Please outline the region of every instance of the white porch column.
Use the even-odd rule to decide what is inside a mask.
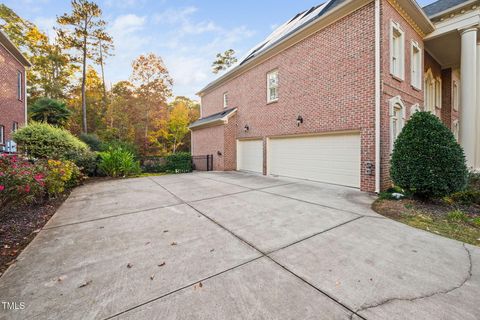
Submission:
[[[476,127],[477,115],[476,111],[477,105],[477,26],[461,31],[461,81],[460,96],[461,100],[460,117],[460,142],[464,150],[467,164],[468,167],[475,167],[476,150],[476,139],[477,131]]]
[[[477,91],[476,89],[477,94],[476,115],[476,137],[475,146],[476,152],[475,169],[480,170],[480,43],[477,43]]]

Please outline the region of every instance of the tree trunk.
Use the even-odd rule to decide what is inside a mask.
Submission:
[[[82,76],[82,85],[81,89],[82,93],[81,92],[82,98],[82,115],[83,131],[84,133],[88,133],[87,124],[87,116],[86,95],[86,70],[87,48],[87,37],[88,36],[84,35],[83,48],[83,62],[82,60],[83,65]],[[87,21],[85,21],[85,35],[87,31]]]
[[[103,53],[102,42],[100,39],[99,43],[100,49],[100,63],[102,80],[103,92],[103,98],[104,108],[106,108],[107,104],[107,97],[105,79],[104,66],[103,57]]]

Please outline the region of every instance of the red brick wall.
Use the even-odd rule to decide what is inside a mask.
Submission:
[[[221,171],[225,169],[224,162],[224,125],[219,125],[221,126],[216,126],[207,128],[199,129],[192,131],[192,155],[213,155],[213,170],[217,171]],[[222,155],[218,155],[219,151]]]
[[[371,3],[316,33],[243,74],[212,90],[202,97],[203,117],[221,111],[223,106],[223,93],[228,91],[230,107],[238,107],[236,133],[236,138],[263,138],[271,136],[353,130],[360,131],[362,144],[362,171],[366,162],[374,162],[375,158],[374,149],[374,4]],[[279,99],[277,103],[266,104],[266,74],[272,69],[279,69]],[[361,189],[370,191],[374,191],[374,176],[362,175]],[[296,121],[298,114],[303,117],[304,123],[297,128]],[[200,136],[206,134],[193,132],[195,141],[201,140]],[[247,124],[251,128],[246,134],[242,128]],[[216,143],[217,138],[212,136],[212,144]]]
[[[224,157],[224,170],[236,170],[236,138],[237,122],[237,118],[236,114],[229,118],[228,123],[224,127],[224,137],[225,141],[223,159]]]
[[[14,121],[18,123],[21,128],[25,123],[25,106],[24,101],[19,101],[17,98],[17,72],[21,71],[23,75],[23,81],[25,78],[25,69],[0,43],[0,121],[0,125],[4,125],[6,134],[5,141],[10,140]],[[25,90],[23,82],[22,85],[22,100],[25,100]]]
[[[414,40],[423,48],[424,46],[422,38],[394,8],[385,0],[384,0],[381,7],[382,31],[382,46],[381,50],[382,54],[382,77],[381,134],[381,189],[388,188],[391,184],[389,174],[391,149],[390,142],[390,111],[389,100],[394,97],[400,96],[406,108],[405,115],[407,120],[410,115],[410,108],[415,104],[423,105],[423,76],[422,79],[422,90],[418,90],[412,87],[411,82],[411,41]],[[392,20],[399,24],[404,33],[405,46],[404,80],[398,80],[390,74],[390,29]],[[426,55],[424,50],[424,60],[426,60]]]

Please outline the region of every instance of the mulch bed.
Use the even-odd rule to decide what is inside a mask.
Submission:
[[[1,213],[0,218],[0,276],[4,273],[9,266],[15,262],[17,257],[26,246],[31,242],[60,206],[68,197],[70,192],[67,192],[54,199],[48,200],[40,204],[33,204],[10,209],[6,212]]]

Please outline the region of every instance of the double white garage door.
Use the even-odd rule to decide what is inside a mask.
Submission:
[[[336,134],[332,135],[306,136],[281,138],[269,138],[267,145],[267,174],[325,182],[360,188],[360,134]],[[238,140],[237,145],[237,169],[259,173],[263,173],[263,140]]]

